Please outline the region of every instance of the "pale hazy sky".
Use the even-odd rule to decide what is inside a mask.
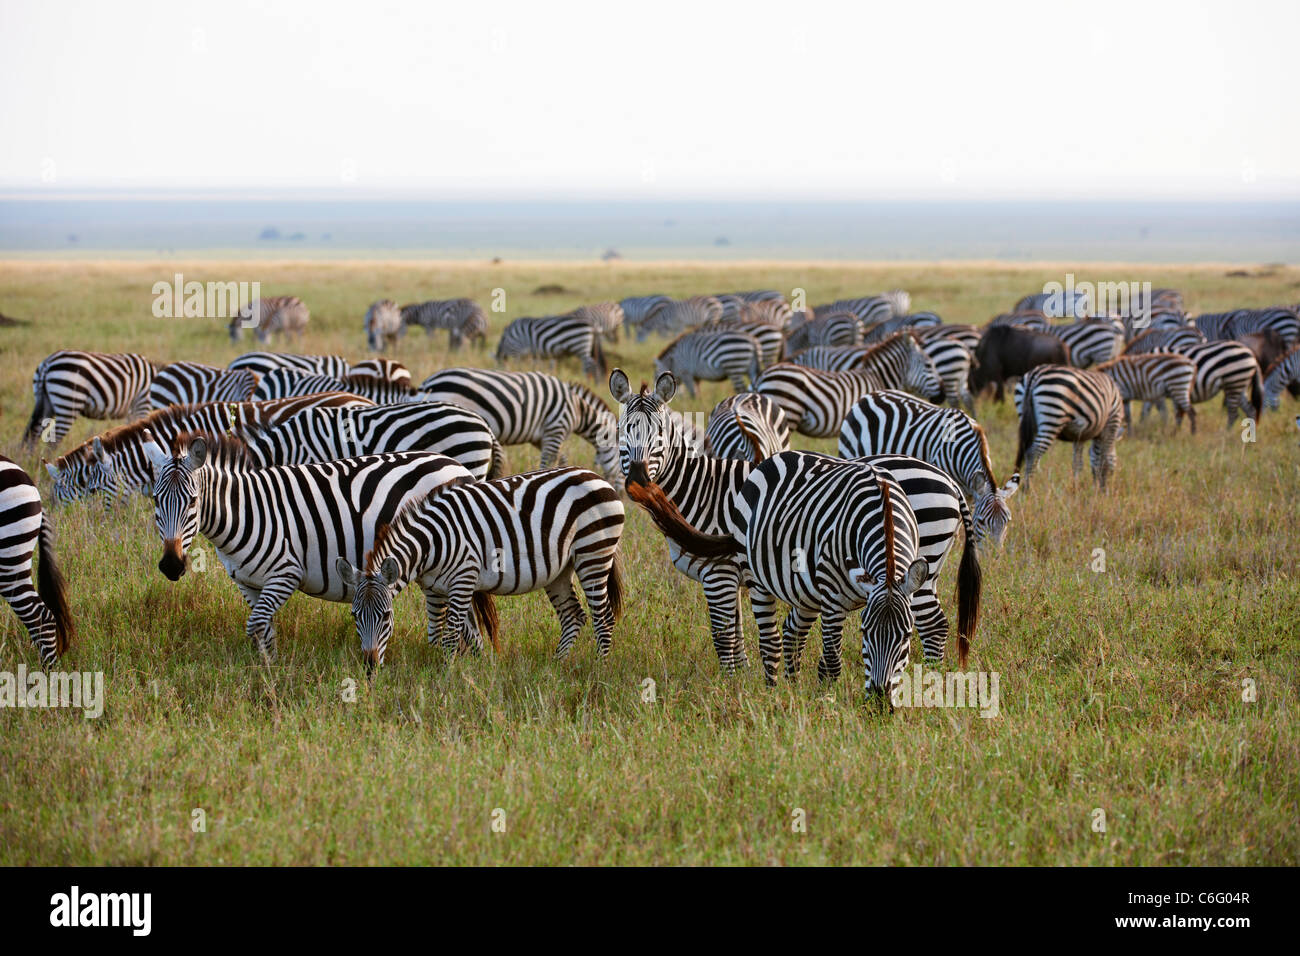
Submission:
[[[279,189],[300,187],[338,196],[392,192],[453,197],[610,195],[631,198],[960,198],[1005,196],[1300,199],[1300,79],[1295,50],[1300,24],[1299,2],[928,2],[662,3],[480,2],[81,2],[0,0],[0,188],[64,191],[86,187]]]

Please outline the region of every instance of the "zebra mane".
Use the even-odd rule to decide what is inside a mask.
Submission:
[[[894,553],[895,541],[895,530],[891,500],[888,485],[878,469],[873,467],[873,471],[882,496],[884,541],[886,565],[885,574],[887,588],[892,589],[894,585],[896,562]]]
[[[401,506],[394,514],[390,520],[377,525],[371,549],[365,555],[364,565],[366,574],[377,573],[381,562],[381,553],[395,534],[409,523],[415,513],[421,510],[435,498],[454,485],[445,485],[434,489],[426,496],[410,500]]]
[[[193,404],[172,405],[152,412],[144,418],[112,428],[101,434],[88,439],[59,458],[55,464],[61,469],[66,462],[75,458],[86,461],[93,456],[93,442],[97,436],[106,452],[111,454],[134,442],[143,440],[145,430],[150,430],[156,435],[160,426],[173,426],[183,418],[198,413],[206,403],[191,403]],[[223,402],[218,404],[232,404]]]
[[[910,329],[903,329],[894,333],[877,343],[866,348],[859,360],[858,365],[865,366],[872,360],[883,354],[890,348],[900,343],[904,336],[911,336],[915,342],[915,337]]]
[[[978,423],[963,415],[969,422],[978,439],[981,463],[991,487],[990,491],[996,491],[999,486],[996,480],[992,467],[987,435],[983,427]]]
[[[229,468],[241,470],[254,465],[244,440],[230,434],[218,434],[205,430],[196,430],[179,433],[172,441],[171,453],[175,458],[187,454],[192,443],[199,438],[207,444],[207,456],[204,462],[218,469]]]

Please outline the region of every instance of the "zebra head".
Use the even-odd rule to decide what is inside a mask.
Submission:
[[[882,699],[889,705],[889,695],[907,667],[912,633],[916,623],[910,597],[928,579],[929,565],[923,557],[914,558],[900,578],[896,573],[895,528],[896,522],[888,483],[877,475],[881,496],[884,553],[885,563],[883,576],[875,577],[867,569],[872,546],[870,538],[864,541],[860,567],[850,570],[849,578],[865,601],[860,620],[862,656],[865,674],[865,688],[868,699]]]
[[[84,453],[73,456],[64,456],[52,463],[42,457],[42,460],[53,482],[53,492],[55,500],[62,504],[78,500],[85,494],[87,486],[87,472],[92,465],[85,460]]]
[[[336,560],[335,567],[344,582],[353,589],[352,613],[368,675],[383,661],[385,651],[394,629],[393,597],[400,578],[400,567],[396,558],[389,556],[381,562],[377,571],[364,574],[349,562],[346,557],[340,556]]]
[[[677,383],[671,372],[663,372],[657,377],[655,387],[652,393],[643,385],[639,394],[632,394],[627,376],[621,369],[616,369],[610,374],[609,385],[612,395],[622,406],[618,427],[618,444],[621,467],[627,480],[641,484],[656,483],[667,455],[668,418],[665,409],[676,393]]]
[[[1006,501],[1015,494],[1020,485],[1020,475],[1017,471],[1000,489],[990,486],[976,499],[972,512],[975,537],[979,540],[990,540],[998,550],[1003,546],[1006,531],[1011,521],[1011,514]]]
[[[186,570],[186,554],[198,529],[198,484],[196,473],[203,467],[208,451],[207,441],[200,437],[194,438],[183,452],[178,442],[173,454],[166,453],[147,430],[144,450],[150,461],[154,476],[155,523],[164,548],[158,569],[171,581],[179,580]]]

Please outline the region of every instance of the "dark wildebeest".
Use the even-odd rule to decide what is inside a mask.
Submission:
[[[1014,325],[990,325],[985,328],[977,345],[974,356],[977,364],[973,365],[970,374],[970,391],[976,395],[991,383],[996,385],[995,401],[1002,402],[1004,398],[1004,384],[1006,380],[1022,376],[1031,369],[1042,364],[1070,365],[1069,347],[1055,336]]]
[[[1250,349],[1255,355],[1261,370],[1267,370],[1271,365],[1288,352],[1288,345],[1284,338],[1275,330],[1270,329],[1259,332],[1242,334],[1235,338]]]

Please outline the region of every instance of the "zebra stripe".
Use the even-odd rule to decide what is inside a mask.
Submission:
[[[244,329],[252,327],[258,342],[268,343],[272,334],[281,332],[298,336],[305,330],[310,318],[309,308],[296,296],[281,296],[277,297],[265,297],[255,300],[237,311],[230,321],[229,332],[232,343],[240,341]]]
[[[856,346],[862,343],[862,327],[857,316],[849,310],[824,314],[792,326],[787,335],[785,353],[789,356],[815,346]]]
[[[1189,347],[1178,351],[1196,363],[1196,370],[1190,401],[1195,405],[1208,400],[1222,390],[1227,414],[1227,427],[1231,429],[1239,413],[1255,419],[1262,413],[1264,400],[1262,377],[1258,363],[1252,350],[1238,341],[1222,340]]]
[[[706,437],[711,453],[720,458],[731,458],[757,462],[790,448],[790,434],[783,412],[775,402],[760,393],[746,392],[723,399],[712,411],[707,423]]]
[[[550,358],[554,361],[564,357],[574,357],[580,360],[584,374],[592,376],[599,370],[603,374],[605,367],[605,361],[597,332],[587,322],[572,316],[552,316],[541,318],[518,318],[509,323],[503,333],[495,355],[497,363],[514,358]]]
[[[1195,325],[1209,341],[1234,339],[1246,334],[1270,331],[1276,331],[1288,346],[1300,339],[1300,317],[1295,309],[1276,307],[1263,309],[1241,309],[1230,312],[1197,315]]]
[[[735,318],[706,323],[698,328],[698,332],[727,331],[745,333],[754,338],[758,344],[761,367],[766,367],[779,361],[785,344],[785,335],[779,327],[764,321],[746,318]]]
[[[986,434],[981,426],[960,410],[937,408],[905,393],[886,389],[864,396],[848,414],[839,433],[838,454],[846,460],[879,455],[904,455],[922,460],[940,469],[953,479],[973,502],[974,533],[977,539],[991,539],[997,548],[1002,546],[1011,515],[1007,502],[1019,488],[1020,476],[1015,473],[1001,489],[993,473]]]
[[[398,338],[405,334],[406,325],[403,321],[402,312],[394,300],[384,299],[372,303],[365,314],[363,328],[366,334],[368,345],[371,350],[379,352],[395,344]]]
[[[638,332],[638,341],[643,341],[644,337],[640,333],[640,326],[645,322],[649,321],[653,322],[656,315],[671,303],[672,299],[665,295],[652,295],[648,296],[623,298],[619,303],[624,312],[624,324]]]
[[[697,395],[697,381],[718,381],[729,379],[736,392],[743,391],[758,378],[761,368],[760,345],[754,337],[744,332],[727,330],[710,330],[683,333],[666,346],[655,359],[655,377],[666,371],[672,372],[693,398]]]
[[[619,339],[618,333],[625,321],[625,315],[621,306],[615,302],[606,302],[581,306],[569,314],[585,322],[608,341],[617,343]]]
[[[468,626],[474,594],[515,595],[544,589],[559,619],[561,632],[555,653],[557,660],[566,657],[585,620],[572,584],[575,574],[591,612],[599,656],[609,655],[613,625],[622,610],[622,585],[617,557],[625,516],[618,492],[594,473],[579,468],[561,468],[451,488],[403,510],[379,535],[362,574],[341,556],[337,562],[339,572],[353,588],[352,612],[368,667],[380,664],[393,629],[392,586],[417,580],[426,595],[429,643],[438,638],[449,652],[461,646],[479,647],[482,638]],[[486,626],[495,645],[495,623],[490,617]]]
[[[163,366],[156,374],[149,391],[150,407],[155,410],[173,405],[215,401],[248,401],[258,384],[258,375],[250,369],[229,370],[194,362],[182,361]]]
[[[1124,348],[1124,331],[1122,324],[1106,319],[1089,319],[1066,324],[1049,324],[1041,330],[1059,339],[1067,346],[1071,364],[1080,369],[1110,361],[1118,356]]]
[[[398,404],[421,400],[420,394],[407,383],[380,380],[371,376],[354,374],[339,378],[329,376],[304,374],[288,369],[277,369],[269,372],[261,378],[253,394],[253,400],[258,401],[331,392],[345,392],[361,396],[376,404]]]
[[[1264,398],[1267,409],[1276,410],[1280,409],[1280,401],[1283,390],[1289,388],[1296,394],[1296,387],[1300,385],[1300,345],[1294,345],[1287,353],[1272,364],[1264,375]]]
[[[974,360],[972,350],[956,337],[933,336],[921,339],[921,346],[933,364],[942,388],[942,400],[954,408],[964,405],[969,413],[974,413],[974,400],[969,390],[970,371]]]
[[[376,529],[391,522],[404,505],[422,499],[441,487],[474,481],[464,466],[444,456],[419,452],[366,456],[313,464],[247,470],[245,450],[237,439],[185,434],[174,442],[170,453],[152,441],[146,445],[155,473],[155,523],[164,547],[159,569],[174,582],[186,571],[186,555],[196,534],[202,534],[211,544],[250,608],[245,632],[263,657],[271,660],[275,652],[274,616],[296,590],[335,603],[347,600],[347,586],[335,564],[340,556],[355,564],[373,548]]]
[[[149,392],[157,370],[152,362],[136,353],[100,353],[72,350],[60,350],[51,354],[38,365],[33,377],[34,408],[24,435],[24,443],[30,446],[40,439],[54,446],[62,441],[78,416],[98,420],[141,417],[149,412]]]
[[[864,329],[899,315],[904,315],[910,310],[911,296],[903,290],[893,290],[886,293],[866,297],[843,299],[815,307],[814,312],[817,317],[844,311],[850,312],[857,316]]]
[[[1206,339],[1200,331],[1193,327],[1167,328],[1154,328],[1142,333],[1132,340],[1125,349],[1123,355],[1133,355],[1146,354],[1163,349],[1182,351],[1190,347],[1205,343]]]
[[[596,466],[615,487],[621,487],[622,475],[618,463],[617,437],[618,421],[604,402],[590,389],[541,372],[511,372],[470,368],[451,368],[439,371],[425,380],[417,390],[422,398],[451,403],[470,410],[482,418],[502,445],[532,444],[541,450],[541,468],[553,468],[559,461],[561,447],[571,434],[576,434],[594,446]]]
[[[663,335],[676,335],[711,322],[717,322],[724,317],[724,306],[715,296],[697,296],[682,300],[671,300],[641,322],[637,331],[637,342],[643,341],[652,333]]]
[[[467,338],[480,346],[485,345],[488,324],[486,311],[473,300],[463,297],[449,300],[434,300],[402,306],[400,311],[404,325],[421,325],[429,335],[436,330],[447,330],[449,334],[449,346],[452,351],[456,351]]]
[[[349,363],[341,357],[330,355],[304,355],[263,351],[247,352],[234,360],[226,367],[231,370],[247,369],[262,377],[272,371],[279,369],[286,369],[312,375],[323,375],[339,378],[347,376],[350,372]]]
[[[1195,363],[1185,356],[1174,353],[1144,353],[1123,356],[1097,367],[1097,371],[1103,372],[1115,382],[1124,404],[1124,419],[1126,428],[1131,427],[1130,401],[1138,400],[1147,403],[1158,403],[1163,421],[1167,418],[1163,402],[1166,397],[1173,401],[1176,411],[1176,430],[1180,427],[1185,414],[1189,417],[1192,434],[1196,433],[1196,414],[1191,398],[1196,369]]]
[[[1047,317],[1059,319],[1066,318],[1081,320],[1087,317],[1091,311],[1090,297],[1086,291],[1061,289],[1057,292],[1045,292],[1028,295],[1019,300],[1012,311],[1018,313],[1041,312]]]
[[[1091,439],[1090,457],[1094,479],[1103,490],[1117,463],[1115,444],[1123,435],[1123,403],[1119,390],[1110,377],[1100,372],[1046,363],[1030,369],[1016,386],[1014,395],[1020,422],[1016,467],[1027,480],[1038,462],[1057,438],[1074,443],[1073,468],[1076,479],[1081,469],[1083,444]]]
[[[44,513],[38,488],[26,471],[7,457],[0,456],[0,592],[27,631],[45,668],[52,667],[67,649],[76,633],[68,603],[66,585],[57,564],[53,549],[54,531],[48,514]],[[36,589],[32,585],[33,553],[40,550]]]

